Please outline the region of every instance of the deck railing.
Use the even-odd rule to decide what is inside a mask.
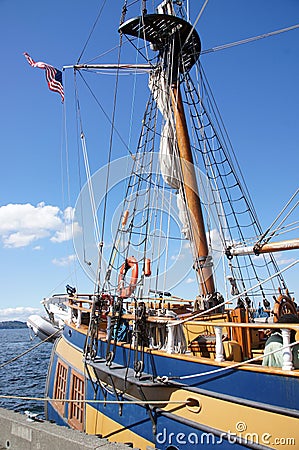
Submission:
[[[292,359],[292,353],[290,340],[291,330],[299,331],[299,324],[268,323],[242,323],[222,322],[204,321],[196,320],[195,325],[213,327],[215,331],[215,338],[216,342],[215,347],[215,361],[222,362],[225,360],[223,342],[223,328],[239,328],[254,329],[281,330],[283,344],[282,342],[283,354],[283,363],[282,370],[293,370],[294,368]],[[173,320],[168,322],[168,343],[167,352],[173,354],[174,350],[172,346],[174,330],[174,327],[182,325],[182,321],[178,320]]]

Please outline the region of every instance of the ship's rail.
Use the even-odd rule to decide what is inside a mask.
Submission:
[[[299,335],[299,324],[268,323],[248,323],[218,322],[198,320],[194,321],[197,326],[213,327],[215,335],[215,361],[220,362],[226,361],[224,347],[226,343],[223,339],[224,335],[223,330],[227,330],[227,328],[233,329],[256,330],[280,330],[282,335],[283,361],[282,370],[293,370],[294,368],[292,360],[292,352],[291,347],[296,343],[291,343],[290,340],[291,330],[296,331]],[[176,320],[178,321],[173,320],[172,322],[168,323],[169,343],[173,342],[174,327],[180,325],[182,321]],[[261,355],[251,359],[257,361],[261,359],[263,355],[263,352]],[[168,354],[173,352],[171,344],[167,350]]]
[[[169,354],[177,353],[176,340],[177,331],[181,328],[186,337],[188,350],[196,356],[203,356],[202,349],[205,345],[200,346],[196,338],[211,338],[210,347],[207,352],[209,357],[218,362],[223,362],[229,360],[237,362],[256,361],[260,363],[264,353],[264,345],[268,334],[274,330],[281,330],[283,350],[283,361],[282,370],[293,370],[292,353],[292,346],[295,344],[290,342],[291,330],[296,331],[299,337],[299,324],[270,323],[262,322],[232,321],[229,317],[232,310],[228,310],[222,314],[214,314],[204,319],[200,317],[193,317],[195,313],[189,312],[173,317],[161,314],[154,310],[156,314],[146,316],[146,320],[151,330],[163,327],[165,335],[165,344],[161,350]],[[77,328],[82,328],[86,331],[91,319],[93,309],[94,297],[93,293],[66,297],[69,311],[68,323]],[[135,311],[128,307],[129,312],[121,314],[122,319],[132,324],[136,319]],[[105,314],[107,336],[113,315],[108,305]],[[265,337],[255,349],[252,343],[252,336],[261,334]],[[234,338],[237,332],[244,335],[248,345],[249,351],[245,353],[242,339]],[[174,304],[176,309],[181,305],[183,309],[189,301],[183,302],[176,300]],[[106,331],[101,326],[102,339]],[[264,334],[267,329],[268,333]]]
[[[66,303],[69,312],[67,321],[70,323],[75,323],[78,329],[82,324],[87,325],[89,324],[91,317],[93,301],[94,294],[79,294],[81,295],[69,296],[66,297]]]

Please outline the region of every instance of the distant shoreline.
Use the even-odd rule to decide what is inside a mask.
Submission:
[[[0,321],[0,330],[3,329],[14,329],[27,328],[26,322],[18,321]]]

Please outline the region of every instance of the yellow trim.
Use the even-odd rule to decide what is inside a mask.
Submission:
[[[56,353],[61,360],[66,364],[74,368],[82,374],[86,373],[85,368],[82,359],[82,355],[83,356],[82,352],[74,347],[62,337],[58,342],[56,348]]]
[[[155,449],[155,445],[154,443],[143,438],[103,414],[91,406],[87,404],[86,407],[86,434],[95,434],[100,435],[104,438],[106,438],[111,442],[132,443],[134,448],[138,448],[144,450],[151,448]]]
[[[191,406],[179,405],[178,406],[168,405],[163,409],[185,419],[205,425],[222,431],[225,433],[235,433],[235,436],[243,437],[263,445],[270,448],[281,448],[294,450],[299,442],[299,434],[298,419],[242,405],[214,398],[181,389],[171,393],[170,401],[181,401],[192,400]],[[250,387],[254,390],[254,385]]]

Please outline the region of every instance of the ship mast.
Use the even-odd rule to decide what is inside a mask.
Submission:
[[[184,110],[180,89],[179,80],[171,84],[171,97],[174,114],[177,138],[184,189],[187,204],[189,213],[189,218],[192,232],[195,258],[195,268],[199,276],[201,291],[201,295],[206,296],[209,294],[214,294],[215,290],[214,281],[212,271],[212,264],[210,259],[205,227],[203,217],[201,204],[199,196],[193,159],[187,125]]]
[[[119,31],[127,35],[138,37],[150,42],[155,50],[159,51],[163,67],[169,69],[167,61],[172,61],[171,71],[167,70],[167,77],[170,91],[171,101],[174,117],[181,169],[183,190],[190,223],[194,256],[194,267],[199,276],[201,294],[206,297],[215,295],[215,288],[205,228],[202,211],[201,202],[199,196],[195,170],[185,114],[180,89],[180,75],[189,71],[199,57],[201,46],[199,36],[190,23],[173,15],[165,14],[149,14],[129,20],[122,25]]]

